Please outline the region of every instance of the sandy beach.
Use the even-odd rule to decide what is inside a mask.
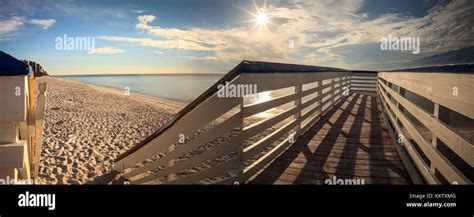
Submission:
[[[179,102],[156,98],[134,93],[126,94],[125,90],[98,86],[62,78],[43,77],[36,80],[37,84],[44,81],[47,85],[47,97],[42,151],[40,160],[39,183],[44,184],[123,184],[120,174],[112,170],[114,160],[120,155],[136,145],[157,130],[171,119],[185,104]],[[176,159],[176,162],[180,162],[204,151],[210,149],[234,136],[238,135],[238,131],[234,131],[229,135],[221,136]],[[226,161],[235,156],[235,151],[176,174],[177,178],[208,168],[217,163]],[[261,139],[277,128],[272,127],[244,142],[245,147]],[[226,119],[228,115],[224,115],[197,132],[192,137],[200,134],[206,131],[211,127]],[[243,121],[245,126],[258,122],[262,118],[249,118]],[[145,165],[164,155],[164,153],[159,153],[154,157],[144,162]],[[204,183],[216,181],[224,177],[218,177],[202,182]],[[159,184],[163,180],[156,180],[153,184]],[[155,170],[147,172],[148,175]],[[256,155],[255,160],[261,155]]]
[[[111,173],[112,165],[115,158],[157,130],[182,108],[184,104],[167,100],[163,100],[134,93],[128,95],[123,91],[117,89],[101,87],[61,78],[42,77],[37,79],[36,83],[43,82],[47,83],[47,99],[45,117],[45,124],[39,176],[40,184],[108,184],[112,182],[115,175]]]

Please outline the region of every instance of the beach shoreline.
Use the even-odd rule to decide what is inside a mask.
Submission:
[[[99,86],[92,84],[64,78],[41,77],[36,79],[36,83],[46,82],[47,86],[47,95],[42,150],[40,163],[39,180],[41,184],[111,184],[113,162],[118,156],[131,148],[160,128],[184,107],[185,103],[154,97],[138,93],[131,92],[128,96],[125,91],[116,88]]]
[[[90,86],[92,88],[96,88],[100,89],[104,91],[110,91],[111,93],[118,94],[125,94],[125,90],[116,87],[99,85],[86,82],[67,78],[63,77],[47,76],[49,77],[44,77],[38,78],[38,82],[42,82],[41,78],[42,79],[48,78],[49,79],[65,80],[72,83],[77,83]],[[130,94],[136,97],[141,98],[148,100],[155,101],[159,103],[168,104],[168,105],[173,107],[184,108],[189,102],[180,101],[171,99],[162,98],[155,96],[150,95],[143,93],[138,92],[130,91]]]

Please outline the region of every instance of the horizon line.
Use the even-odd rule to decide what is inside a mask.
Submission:
[[[121,75],[125,76],[142,75],[151,75],[149,76],[156,75],[223,75],[227,73],[123,73],[125,74],[117,73],[111,73],[103,74],[99,73],[97,74],[52,74],[54,75],[49,74],[48,76],[54,77],[55,76],[114,76]]]

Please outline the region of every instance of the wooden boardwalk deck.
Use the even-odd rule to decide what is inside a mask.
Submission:
[[[365,92],[356,92],[341,101],[307,131],[287,150],[249,182],[255,184],[325,184],[325,180],[335,178],[340,179],[364,179],[364,184],[410,184],[411,182],[384,123],[379,102],[375,93]]]

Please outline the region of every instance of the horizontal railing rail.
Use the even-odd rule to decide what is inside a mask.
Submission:
[[[351,90],[356,91],[376,91],[377,87],[377,72],[375,71],[352,71],[351,76]]]
[[[378,94],[381,100],[386,119],[394,129],[397,142],[407,154],[411,163],[415,168],[418,174],[410,174],[415,181],[421,178],[422,183],[437,184],[464,184],[473,182],[474,148],[472,141],[473,126],[474,110],[474,74],[470,72],[459,72],[453,73],[437,72],[435,68],[428,72],[421,69],[417,71],[401,71],[379,72],[377,84],[378,88]],[[456,130],[455,127],[443,120],[450,117],[459,125],[464,126],[462,131]]]

